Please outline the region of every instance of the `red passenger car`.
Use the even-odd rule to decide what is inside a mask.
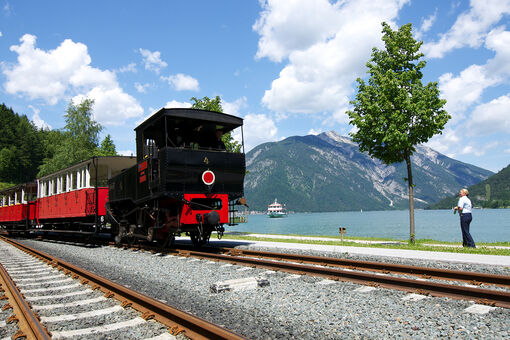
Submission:
[[[13,233],[26,232],[30,227],[32,222],[35,218],[36,212],[36,197],[37,187],[36,183],[28,183],[19,185],[0,191],[0,226],[9,233]]]
[[[78,230],[84,232],[97,232],[104,225],[105,205],[108,200],[108,192],[107,181],[124,169],[133,166],[136,162],[135,157],[113,156],[106,157],[95,157],[43,177],[37,179],[37,211],[36,216],[38,229],[57,231]]]

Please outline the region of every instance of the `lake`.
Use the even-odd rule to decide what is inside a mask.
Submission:
[[[406,210],[396,211],[330,212],[326,213],[300,213],[290,214],[284,218],[270,218],[266,215],[249,215],[247,223],[225,228],[230,231],[270,234],[291,234],[304,235],[339,236],[339,227],[344,227],[348,230],[344,236],[357,237],[355,236],[386,238],[408,240],[409,236],[409,212]],[[415,210],[415,239],[432,239],[442,241],[462,242],[459,218],[458,214],[454,215],[452,210]],[[510,241],[510,209],[474,209],[470,230],[475,242],[497,242]]]

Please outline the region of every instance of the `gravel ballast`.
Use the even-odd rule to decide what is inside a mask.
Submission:
[[[70,262],[178,308],[225,327],[252,339],[352,339],[407,338],[411,339],[452,338],[477,338],[510,339],[510,309],[496,308],[486,314],[475,314],[465,311],[474,302],[430,297],[415,301],[402,300],[408,293],[380,288],[366,292],[357,290],[366,286],[342,282],[329,282],[319,278],[294,275],[201,260],[107,247],[87,247],[55,242],[44,242],[32,240],[20,240],[25,244]],[[477,271],[508,275],[509,269],[504,267],[443,262],[422,261],[391,258],[384,258],[384,261],[462,270]],[[270,284],[250,290],[214,292],[209,288],[217,282],[250,277],[266,278]],[[360,256],[343,253],[335,256],[347,258],[380,261],[379,257]],[[334,254],[306,251],[308,255],[330,256]],[[274,251],[274,249],[257,249]]]

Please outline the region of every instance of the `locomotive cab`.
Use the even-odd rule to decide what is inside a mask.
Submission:
[[[110,182],[110,212],[117,222],[118,228],[117,240],[128,237],[144,238],[165,243],[172,242],[175,235],[185,233],[190,236],[195,245],[203,245],[209,238],[212,231],[223,232],[223,225],[232,221],[233,206],[243,195],[243,186],[245,171],[245,158],[242,140],[242,119],[228,114],[201,110],[181,109],[161,109],[135,128],[137,147],[137,165],[114,178]],[[229,133],[236,129],[240,129],[241,143],[236,150],[226,149],[221,139],[222,134]]]

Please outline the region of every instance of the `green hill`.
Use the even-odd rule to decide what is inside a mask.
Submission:
[[[469,197],[471,200],[474,207],[487,208],[510,208],[510,164],[507,167],[483,181],[477,184],[467,187],[470,193]],[[458,200],[458,196],[450,196],[425,208],[430,209],[448,209],[456,205]]]

